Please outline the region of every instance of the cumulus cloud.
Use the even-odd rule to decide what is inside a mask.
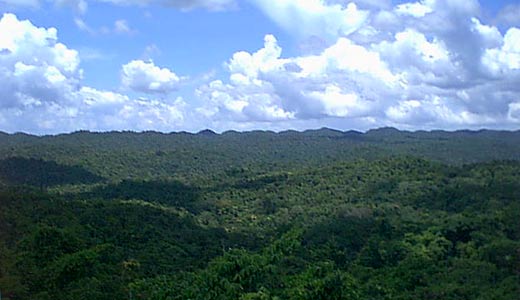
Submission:
[[[482,58],[482,62],[487,69],[495,76],[502,76],[506,75],[511,71],[520,69],[520,29],[516,28],[511,28],[506,33],[503,39],[503,43],[500,47],[487,49],[486,50]]]
[[[292,33],[296,33],[302,36],[334,37],[338,35],[346,36],[356,31],[366,22],[368,15],[368,11],[360,10],[354,2],[350,2],[345,6],[337,3],[329,4],[322,0],[310,0],[306,1],[290,0],[280,0],[276,1],[262,0],[252,0],[262,11],[282,27]]]
[[[109,91],[100,91],[96,89],[88,87],[83,87],[79,92],[79,96],[82,100],[81,107],[81,114],[75,118],[81,123],[74,126],[94,130],[154,130],[171,131],[179,128],[184,122],[185,108],[186,104],[183,99],[179,97],[168,101],[161,101],[148,98],[132,99],[125,95]]]
[[[5,14],[0,21],[0,48],[2,53],[0,57],[0,77],[3,83],[0,89],[0,93],[4,100],[0,103],[0,107],[9,108],[19,108],[27,105],[31,106],[40,105],[44,102],[64,102],[63,96],[78,84],[81,77],[81,72],[78,68],[79,58],[77,51],[68,48],[57,41],[57,30],[53,28],[46,29],[33,26],[29,21],[19,21],[15,15]]]
[[[160,101],[152,98],[133,99],[125,95],[110,91],[103,91],[82,85],[82,72],[78,52],[58,42],[57,30],[53,28],[38,28],[28,21],[20,21],[14,14],[4,14],[0,21],[0,79],[2,83],[0,87],[0,128],[9,132],[24,131],[38,133],[52,133],[82,129],[99,130],[129,129],[140,130],[153,129],[171,131],[183,124],[185,112],[185,101],[181,98],[167,98]],[[161,71],[164,73],[171,78],[171,74]]]
[[[500,128],[519,128],[520,118],[520,28],[499,28],[484,21],[478,0],[425,0],[393,5],[388,1],[378,6],[370,0],[355,2],[338,0],[278,1],[250,0],[275,22],[290,33],[318,44],[312,51],[285,57],[282,47],[274,35],[266,35],[258,51],[238,51],[224,63],[224,77],[207,77],[195,90],[194,98],[186,101],[173,95],[184,81],[170,69],[157,65],[151,60],[133,60],[121,67],[122,91],[136,92],[147,97],[135,99],[119,92],[103,91],[82,85],[82,73],[78,53],[59,42],[56,29],[36,27],[27,21],[20,21],[13,15],[5,15],[0,22],[0,94],[6,95],[0,103],[0,127],[5,130],[44,131],[78,129],[156,129],[163,130],[186,129],[198,126],[224,130],[261,128],[278,129],[328,126],[362,129],[387,125],[410,129],[495,127]],[[230,1],[174,1],[106,0],[119,5],[172,5],[182,9],[206,8],[215,9]],[[89,27],[78,22],[78,26]]]
[[[511,121],[516,122],[520,122],[520,102],[509,103],[508,117]]]
[[[427,14],[433,12],[433,6],[434,2],[433,0],[423,1],[425,2],[404,3],[396,6],[395,10],[398,14],[405,15],[409,15],[418,18],[423,17]]]
[[[316,53],[292,57],[281,57],[282,50],[273,36],[267,35],[263,47],[255,53],[236,52],[226,65],[229,76],[228,81],[217,80],[199,88],[197,92],[206,104],[202,111],[211,117],[247,123],[268,121],[282,123],[306,120],[311,124],[315,120],[341,120],[346,128],[354,123],[389,125],[408,128],[518,127],[520,118],[520,80],[520,29],[512,27],[503,34],[494,26],[482,23],[479,17],[481,8],[477,1],[426,0],[400,4],[393,7],[375,9],[369,13],[337,1],[280,1],[275,4],[259,0],[253,0],[265,13],[288,31],[297,31],[308,26],[326,31],[330,35],[335,35],[335,41]],[[346,26],[342,19],[350,9],[359,17],[352,27]],[[324,26],[328,21],[335,26]]]
[[[231,74],[229,83],[225,84],[220,80],[213,81],[207,85],[200,87],[197,91],[198,96],[202,98],[206,101],[206,105],[197,111],[206,117],[238,119],[246,121],[250,119],[257,121],[268,121],[290,119],[295,115],[282,109],[281,98],[274,91],[275,87],[269,82],[261,79],[261,75],[283,68],[284,61],[279,59],[282,51],[273,35],[267,35],[264,41],[264,47],[255,53],[251,54],[247,52],[238,52],[234,54],[232,58],[226,65]]]
[[[174,72],[166,68],[161,68],[155,65],[151,60],[147,62],[140,60],[134,60],[122,66],[121,79],[123,86],[137,92],[152,94],[154,93],[167,94],[177,89],[181,80]]]
[[[206,100],[207,106],[203,111],[209,115],[237,120],[272,121],[279,121],[297,119],[310,119],[326,117],[351,117],[356,118],[365,117],[377,110],[376,103],[391,91],[391,86],[398,85],[399,78],[391,73],[379,58],[378,54],[367,50],[344,38],[339,39],[337,43],[324,51],[319,55],[281,59],[281,50],[274,36],[266,35],[264,42],[264,47],[254,53],[236,52],[226,66],[230,74],[228,83],[217,80],[198,89],[199,96]],[[372,92],[376,86],[380,87],[380,95]],[[351,55],[343,55],[349,51]]]

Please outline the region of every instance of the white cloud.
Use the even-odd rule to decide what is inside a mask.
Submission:
[[[264,42],[265,47],[254,53],[240,52],[235,53],[227,65],[230,75],[230,84],[224,84],[221,80],[216,80],[206,85],[201,87],[196,91],[199,97],[206,101],[206,105],[197,110],[206,117],[225,118],[247,121],[246,120],[250,119],[261,122],[290,119],[294,118],[294,113],[288,112],[281,108],[282,104],[279,97],[274,94],[274,88],[271,83],[262,79],[263,74],[282,69],[285,61],[280,59],[281,49],[278,45],[276,39],[271,35],[266,35]]]
[[[82,129],[99,130],[144,130],[153,129],[167,131],[175,130],[184,124],[186,109],[186,104],[182,98],[174,98],[162,97],[161,101],[151,98],[133,99],[125,95],[110,91],[103,91],[87,86],[82,86],[82,71],[79,67],[80,62],[78,52],[58,42],[57,30],[53,28],[38,28],[28,21],[20,21],[14,14],[4,14],[0,21],[0,79],[2,83],[0,87],[0,130],[11,131],[23,131],[37,133],[52,133]],[[171,74],[160,70],[160,79],[173,78]],[[166,88],[167,84],[159,81],[160,89]]]
[[[62,95],[70,91],[81,79],[81,71],[78,67],[79,63],[79,57],[77,51],[69,49],[57,41],[57,30],[53,28],[46,29],[34,27],[29,21],[19,21],[15,15],[5,13],[0,22],[0,49],[2,53],[0,57],[0,77],[2,81],[0,92],[4,100],[0,103],[0,107],[14,107],[19,108],[29,105],[40,105],[44,102],[60,102],[64,100]]]
[[[122,90],[147,94],[147,99],[135,99],[119,92],[97,90],[83,85],[78,52],[58,42],[56,28],[39,28],[26,21],[20,21],[13,15],[5,15],[0,22],[0,94],[5,95],[0,102],[0,129],[46,132],[80,129],[153,129],[168,130],[210,127],[216,129],[242,129],[263,128],[276,129],[330,126],[361,129],[389,125],[410,129],[487,127],[518,128],[520,121],[520,28],[499,28],[483,20],[478,1],[456,0],[427,0],[396,5],[376,6],[365,1],[362,9],[344,0],[276,1],[251,0],[278,24],[289,32],[319,45],[300,55],[283,56],[281,47],[273,35],[267,35],[258,51],[241,51],[234,53],[224,65],[225,78],[212,76],[187,84],[197,86],[194,99],[172,98],[172,93],[183,83],[183,79],[170,69],[158,66],[150,58],[153,46],[145,54],[144,60],[134,60],[123,66],[121,72]],[[109,0],[113,3],[133,5],[172,4],[181,9],[201,8],[216,9],[216,5],[230,2],[191,2],[125,1]],[[77,18],[77,25],[89,31],[88,25]]]
[[[437,96],[430,97],[428,96],[424,99],[420,100],[412,100],[400,101],[386,110],[386,115],[390,120],[396,124],[405,124],[415,126],[419,124],[426,127],[435,128],[442,124],[449,124],[459,126],[489,125],[497,122],[491,117],[477,114],[458,107],[454,107],[444,100]]]
[[[482,58],[483,65],[487,67],[492,74],[496,76],[503,76],[511,71],[520,69],[520,29],[513,27],[507,31],[503,39],[503,44],[498,48],[486,49],[485,53]]]
[[[422,102],[415,100],[408,100],[404,101],[400,101],[394,106],[389,107],[386,111],[387,116],[391,119],[400,122],[408,122],[412,119],[415,112],[422,108]],[[417,115],[421,116],[422,112]]]
[[[404,3],[397,6],[396,7],[395,11],[399,14],[404,15],[409,15],[418,18],[423,17],[427,14],[428,14],[434,11],[432,7],[434,3],[434,0],[427,0],[420,2],[408,3]]]
[[[412,29],[406,29],[406,30],[395,34],[394,39],[389,41],[385,40],[379,44],[373,45],[374,49],[390,67],[393,72],[400,73],[405,82],[409,84],[418,84],[427,83],[435,85],[442,85],[450,82],[451,78],[456,71],[456,66],[450,59],[450,53],[443,41],[436,38],[428,40],[424,34]]]
[[[83,87],[78,90],[67,95],[68,103],[47,103],[41,106],[32,106],[22,109],[0,109],[0,129],[11,132],[22,131],[37,133],[55,133],[67,131],[73,131],[82,129],[99,131],[120,130],[149,130],[172,131],[185,127],[185,103],[183,99],[179,98],[168,101],[161,101],[150,99],[133,99],[121,94],[109,91],[102,91],[87,87]]]
[[[503,42],[503,38],[500,32],[497,27],[485,25],[481,23],[479,19],[475,17],[471,19],[473,23],[471,27],[472,31],[477,32],[480,37],[481,46],[485,48],[491,48],[499,46]]]
[[[346,127],[359,122],[368,126],[390,125],[408,128],[447,128],[488,127],[513,128],[520,123],[520,89],[518,85],[520,78],[520,29],[510,28],[503,36],[495,26],[482,23],[478,18],[480,7],[477,1],[427,0],[400,4],[388,10],[379,11],[359,24],[350,35],[336,34],[335,41],[314,54],[281,58],[282,50],[273,36],[267,36],[263,48],[254,53],[236,52],[227,64],[229,75],[229,81],[218,80],[198,88],[198,94],[207,104],[202,110],[214,119],[246,124],[268,121],[283,124],[304,120],[310,124],[317,120],[340,120]],[[287,30],[298,33],[299,28],[327,28],[319,20],[324,17],[338,28],[344,25],[340,18],[331,17],[333,12],[343,12],[348,9],[347,3],[318,1],[300,2],[287,0],[274,3],[258,0],[254,2],[265,11],[267,15]],[[284,20],[290,20],[299,27],[293,28]]]
[[[280,0],[276,1],[262,0],[250,0],[256,5],[269,17],[286,30],[304,37],[312,36],[329,37],[346,36],[358,30],[366,21],[368,17],[368,11],[358,9],[357,5],[352,1],[345,6],[338,4],[328,4],[323,0],[310,0],[306,1],[290,0]]]
[[[371,110],[370,103],[361,100],[356,93],[344,93],[341,88],[336,85],[329,85],[322,91],[313,91],[303,94],[311,98],[314,98],[322,103],[323,107],[323,113],[328,116],[335,117],[353,117],[367,114],[365,113]]]
[[[240,52],[234,54],[227,66],[230,73],[228,84],[218,80],[199,88],[198,93],[206,102],[206,106],[203,110],[207,115],[234,120],[253,121],[263,122],[268,121],[282,121],[298,119],[310,119],[328,117],[366,117],[376,109],[376,103],[389,93],[390,87],[395,85],[398,77],[391,73],[379,58],[378,54],[365,49],[344,38],[339,39],[337,43],[325,50],[319,55],[281,59],[281,49],[273,36],[267,35],[265,39],[263,48],[254,53]]]
[[[382,81],[385,84],[391,84],[396,82],[398,78],[388,70],[386,63],[381,60],[379,53],[367,49],[345,38],[339,38],[335,44],[324,51],[321,56],[327,60],[326,63],[329,67],[352,72],[367,74]]]
[[[520,123],[520,102],[514,102],[516,103],[511,103],[509,104],[508,117],[511,121],[515,122]]]
[[[95,32],[95,30],[94,30],[87,24],[86,23],[83,19],[79,18],[75,17],[77,18],[74,18],[74,22],[76,26],[77,27],[82,31],[89,32],[87,33],[94,34]]]
[[[76,26],[79,30],[84,31],[92,35],[97,35],[101,34],[105,35],[114,34],[124,34],[131,35],[137,33],[138,31],[131,28],[127,20],[121,19],[114,21],[112,28],[108,26],[103,26],[98,29],[93,28],[86,23],[84,19],[78,17],[74,17],[74,22]]]
[[[78,118],[82,123],[82,128],[94,130],[126,130],[130,129],[141,130],[157,130],[170,131],[182,125],[184,121],[184,115],[185,103],[182,98],[178,98],[171,101],[161,101],[150,99],[131,99],[127,96],[121,94],[108,91],[101,91],[88,87],[84,87],[79,91],[78,96],[83,100],[82,105],[82,111],[83,115]]]
[[[122,33],[129,34],[133,32],[133,31],[130,27],[127,20],[121,19],[120,20],[116,20],[114,23],[114,31],[117,33]]]
[[[253,54],[243,51],[235,53],[230,61],[227,65],[229,71],[237,75],[241,75],[244,77],[241,81],[258,77],[260,72],[267,72],[281,68],[284,61],[279,59],[281,55],[281,48],[278,46],[276,38],[272,35],[266,35],[264,39],[264,47]],[[249,81],[245,82],[249,84]]]
[[[123,86],[138,92],[153,94],[153,93],[166,94],[171,92],[177,89],[181,80],[175,73],[168,69],[158,67],[151,61],[146,62],[141,60],[134,60],[125,65],[122,66],[121,79]]]

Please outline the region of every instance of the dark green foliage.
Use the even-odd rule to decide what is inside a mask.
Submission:
[[[165,205],[185,208],[191,211],[195,210],[196,205],[200,192],[197,188],[191,187],[178,181],[140,181],[124,180],[119,183],[95,188],[90,192],[80,196],[83,198],[99,198],[108,200],[113,199],[127,200],[140,199]]]
[[[385,128],[362,133],[325,129],[302,132],[228,132],[218,135],[213,132],[160,134],[123,132],[101,134],[85,132],[56,136],[0,135],[0,292],[11,299],[238,299],[244,300],[363,299],[476,299],[516,299],[520,293],[520,139],[518,132],[406,132]]]
[[[0,161],[0,182],[11,185],[30,185],[42,188],[67,184],[90,184],[99,182],[103,179],[99,176],[95,175],[79,166],[71,166],[61,165],[51,161],[45,161],[40,159],[16,157],[10,157]]]

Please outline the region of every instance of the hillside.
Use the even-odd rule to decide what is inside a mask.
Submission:
[[[197,134],[144,132],[76,133],[43,137],[21,134],[0,134],[0,290],[7,299],[358,299],[514,299],[520,292],[520,132],[493,131],[407,132],[386,128],[365,132],[343,132],[324,128],[302,132],[227,132],[219,134],[206,130]]]
[[[248,169],[260,172],[283,170],[305,166],[319,166],[325,164],[356,159],[377,159],[393,156],[407,155],[455,165],[496,160],[520,160],[520,131],[513,132],[484,130],[480,131],[458,131],[406,132],[391,128],[381,128],[363,133],[352,131],[343,132],[324,128],[319,130],[309,130],[304,132],[288,131],[277,133],[267,131],[239,132],[229,131],[218,135],[213,132],[203,131],[197,134],[186,133],[130,132],[93,133],[84,131],[53,136],[36,136],[24,134],[0,135],[0,160],[15,157],[39,159],[69,166],[81,166],[87,171],[104,178],[118,180],[130,178],[149,178],[179,176],[186,177],[213,175],[236,169]]]

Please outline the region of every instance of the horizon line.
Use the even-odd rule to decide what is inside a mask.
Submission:
[[[310,132],[325,131],[332,131],[343,134],[348,133],[366,134],[370,132],[386,130],[389,131],[396,131],[402,133],[434,133],[439,132],[448,133],[469,132],[473,133],[490,132],[502,132],[515,133],[520,132],[520,129],[493,129],[489,128],[469,129],[455,129],[451,130],[447,129],[421,129],[413,130],[401,129],[391,126],[376,127],[365,130],[354,130],[356,129],[343,130],[324,126],[319,128],[310,128],[302,130],[292,129],[287,129],[278,131],[274,130],[258,129],[246,130],[242,131],[233,129],[222,131],[217,131],[207,128],[197,131],[189,131],[185,130],[165,132],[166,131],[150,130],[143,130],[139,131],[133,130],[95,130],[81,129],[69,132],[51,133],[40,134],[21,131],[11,132],[7,132],[0,130],[0,135],[6,135],[10,136],[23,135],[37,137],[52,137],[84,133],[93,134],[104,134],[117,133],[121,134],[125,133],[140,134],[144,134],[151,133],[167,135],[182,134],[198,136],[211,135],[221,136],[227,134],[236,134],[259,133],[257,132],[277,134],[292,133],[297,133],[301,134]]]

